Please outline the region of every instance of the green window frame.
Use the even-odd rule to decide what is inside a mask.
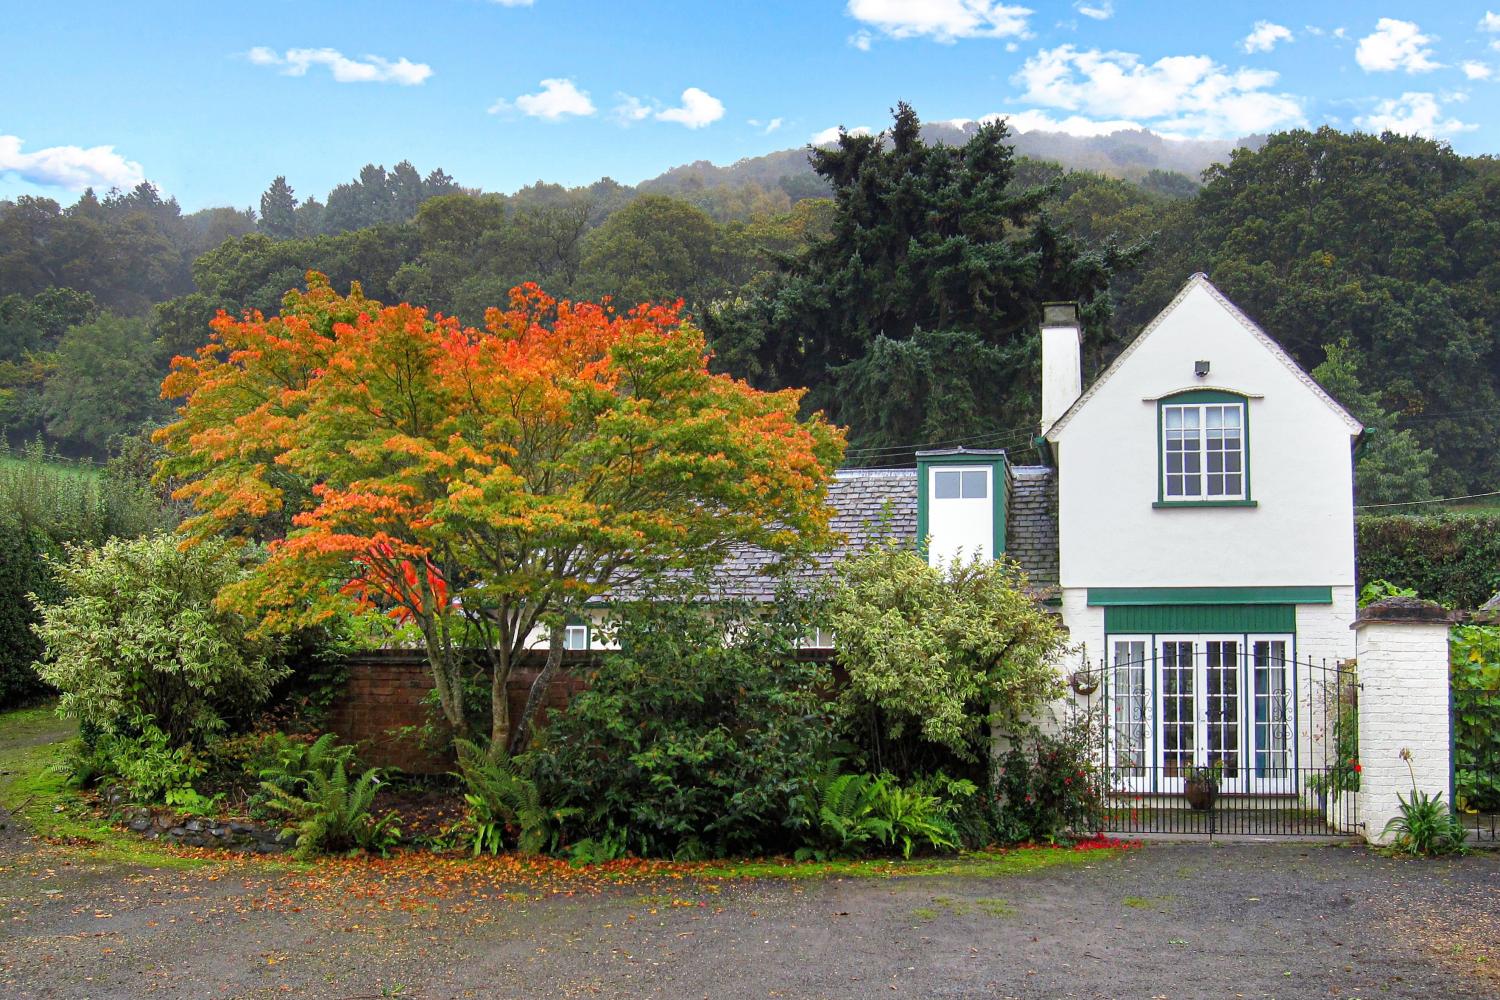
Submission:
[[[1258,505],[1251,494],[1250,427],[1248,396],[1216,389],[1194,389],[1171,394],[1157,400],[1156,450],[1158,459],[1157,478],[1158,496],[1153,506],[1158,508],[1201,507],[1254,507]],[[1181,428],[1169,428],[1168,423],[1174,413],[1195,413],[1193,430],[1197,448],[1191,455],[1198,467],[1190,472],[1185,469],[1189,456],[1185,451],[1177,470],[1169,470],[1169,432],[1183,433]],[[1232,406],[1237,410],[1239,445],[1237,451],[1212,448],[1211,432],[1219,430],[1219,442],[1224,442],[1223,425],[1214,429],[1208,426],[1210,411]],[[1168,477],[1193,477],[1201,490],[1195,494],[1168,494]],[[1241,489],[1231,493],[1226,489],[1229,476],[1240,476]],[[1211,494],[1214,476],[1219,478],[1220,494]],[[1220,468],[1212,469],[1212,458],[1219,456]],[[1215,416],[1222,421],[1227,415],[1222,411]],[[1237,460],[1238,471],[1229,467]]]

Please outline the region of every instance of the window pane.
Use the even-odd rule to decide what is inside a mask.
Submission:
[[[1165,427],[1170,431],[1178,429],[1182,426],[1181,408],[1167,407],[1164,411],[1164,415]]]
[[[960,474],[956,471],[938,471],[933,473],[933,494],[936,499],[956,499],[960,497]]]
[[[963,498],[970,499],[983,499],[987,497],[987,473],[982,470],[971,470],[961,472],[961,493]]]

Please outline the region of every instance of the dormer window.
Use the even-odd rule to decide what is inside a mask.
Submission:
[[[955,449],[918,453],[919,500],[918,505],[918,530],[930,564],[937,565],[959,558],[965,561],[997,558],[1004,550],[1004,497],[1005,455],[999,450],[972,451]]]
[[[1168,397],[1159,402],[1159,506],[1198,505],[1254,505],[1249,498],[1248,436],[1246,398],[1218,390],[1195,390]]]

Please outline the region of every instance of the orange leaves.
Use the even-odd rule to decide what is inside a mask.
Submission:
[[[163,392],[187,398],[177,422],[157,434],[169,453],[160,474],[177,479],[201,513],[189,525],[193,534],[236,533],[275,542],[257,580],[237,590],[239,600],[284,623],[325,615],[341,602],[389,604],[429,622],[447,614],[528,614],[605,590],[619,573],[699,564],[738,540],[781,550],[816,548],[829,539],[824,489],[844,447],[842,433],[818,417],[801,418],[799,392],[764,393],[710,370],[703,334],[681,320],[679,307],[643,305],[622,314],[605,305],[554,300],[533,284],[522,286],[476,330],[410,305],[382,306],[357,291],[339,297],[319,275],[310,275],[307,291],[288,293],[280,317],[215,318],[212,342],[193,358],[178,358]]]

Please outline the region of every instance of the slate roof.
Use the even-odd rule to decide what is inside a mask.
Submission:
[[[846,469],[838,471],[829,488],[829,503],[834,509],[832,528],[844,538],[833,550],[817,555],[809,567],[796,573],[794,579],[809,581],[827,576],[841,559],[881,537],[892,537],[915,546],[917,539],[917,470],[913,468],[889,469]],[[1034,586],[1043,587],[1058,583],[1057,500],[1055,470],[1042,466],[1010,467],[1007,488],[1007,553],[1018,559]],[[714,575],[714,595],[725,599],[772,600],[780,577],[770,570],[775,557],[760,549],[747,546],[735,549]]]

